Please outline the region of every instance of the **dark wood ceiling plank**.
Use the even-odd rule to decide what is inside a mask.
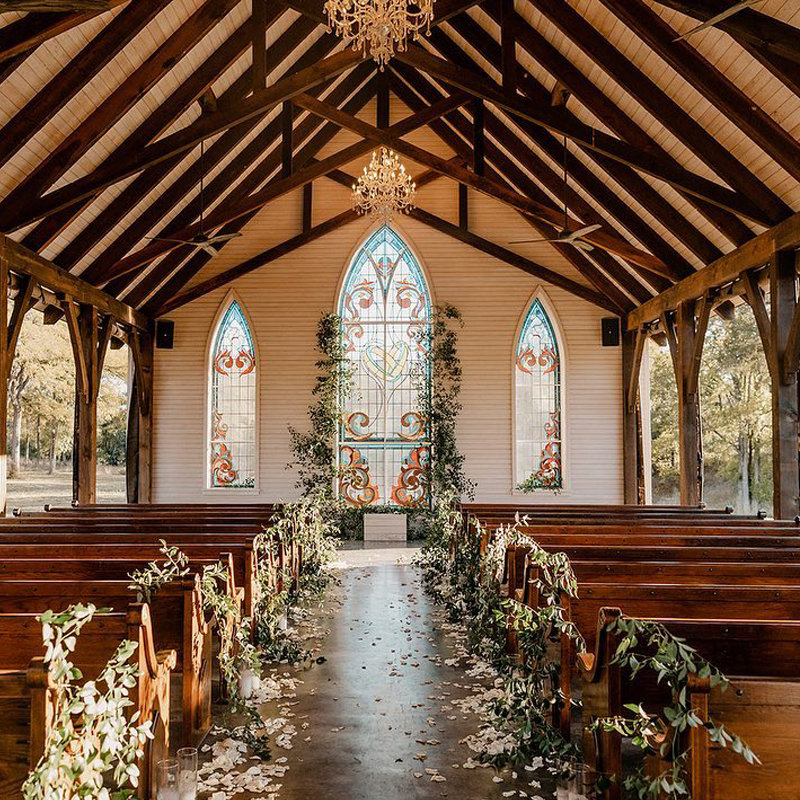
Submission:
[[[132,3],[107,24],[85,47],[18,111],[9,120],[0,130],[0,167],[4,164],[44,125],[90,81],[168,4],[171,0],[155,0],[151,3]],[[3,34],[3,28],[0,32],[0,40]]]
[[[673,160],[666,160],[593,128],[565,114],[563,108],[541,107],[533,106],[517,95],[507,95],[494,81],[483,75],[463,70],[415,45],[410,45],[407,51],[399,53],[394,57],[446,82],[491,102],[511,113],[544,126],[579,143],[720,207],[763,225],[769,225],[770,221],[763,209],[756,207],[739,192],[713,182],[686,169]]]
[[[195,252],[181,267],[184,258],[171,253],[155,266],[126,297],[126,301],[136,306],[140,305],[156,287],[162,284],[144,306],[148,313],[157,314],[160,307],[169,299],[184,288],[212,257],[207,252]],[[330,122],[320,126],[320,120],[309,114],[298,128],[298,138],[308,138],[307,142],[296,154],[295,161],[298,166],[306,166],[336,135],[341,130]],[[357,113],[372,97],[374,92],[372,80],[352,94],[353,90],[358,84],[350,74],[327,95],[331,101],[339,104],[352,113]],[[273,136],[273,149],[252,172],[260,172],[259,178],[265,179],[277,169],[278,160],[276,144],[277,128]],[[252,213],[228,224],[221,230],[225,233],[238,232],[257,212]],[[232,200],[248,191],[250,186],[239,186],[235,188]],[[304,188],[313,185],[309,182]]]
[[[525,213],[557,226],[563,223],[563,212],[549,204],[539,203],[486,176],[482,176],[425,150],[405,140],[393,130],[381,130],[311,96],[304,94],[296,97],[297,104],[377,143],[385,144],[405,156]],[[596,245],[634,261],[641,266],[668,277],[675,277],[674,273],[657,258],[622,239],[601,230],[587,235],[587,239]],[[583,224],[578,220],[570,218],[566,226],[572,231]]]
[[[0,29],[0,62],[27,53],[46,41],[91,19],[104,11],[96,11],[76,13],[68,11],[61,13],[30,13]],[[106,11],[129,0],[112,0]]]
[[[800,180],[800,143],[710,62],[686,41],[675,41],[677,32],[641,0],[600,0],[679,74],[778,163],[796,180]]]
[[[754,9],[745,9],[715,24],[717,28],[724,31],[739,42],[748,44],[763,52],[779,56],[800,65],[800,30],[790,25]],[[728,9],[732,3],[728,0],[656,0],[661,4],[704,22]]]
[[[63,187],[52,191],[23,208],[9,224],[9,228],[14,230],[58,211],[86,197],[92,196],[108,186],[118,182],[150,166],[162,163],[172,156],[193,148],[201,141],[249,119],[261,116],[284,101],[351,68],[365,59],[360,54],[345,50],[281,79],[271,86],[228,107],[220,107],[216,113],[204,115],[193,123],[129,155],[127,159],[118,158],[116,163],[95,171]]]
[[[662,90],[658,85],[625,56],[603,35],[563,0],[531,0],[532,4],[604,71],[708,167],[730,186],[766,210],[774,223],[791,215],[791,209],[767,187],[743,164]],[[517,17],[517,26],[525,25],[521,17]]]
[[[719,257],[723,253],[664,198],[662,194],[633,169],[615,160],[605,157],[588,147],[578,145],[582,152],[632,197],[637,199],[670,233],[705,264]],[[695,270],[674,248],[659,235],[651,235],[649,225],[641,224],[641,218],[628,207],[617,193],[577,158],[569,154],[567,160],[570,175],[607,209],[616,209],[613,214],[636,238],[664,261],[670,264],[681,274],[690,274]],[[467,15],[452,21],[452,27],[497,68],[499,64],[499,45]],[[528,120],[516,116],[512,123],[535,142],[555,162],[560,164],[564,162],[563,145],[549,130]],[[431,40],[437,50],[455,63],[475,69],[475,62],[452,40],[439,31],[434,31]],[[530,75],[525,73],[520,80],[520,86],[530,102],[536,105],[550,104],[550,92]],[[573,116],[565,107],[563,113]]]
[[[39,198],[106,133],[199,41],[237,4],[239,0],[207,0],[101,103],[51,151],[37,163],[35,167],[0,203],[0,229],[5,229],[21,204],[29,204],[32,198]]]
[[[674,158],[602,92],[570,60],[565,57],[537,31],[520,20],[518,36],[521,46],[539,63],[570,90],[590,112],[623,139],[647,153],[653,153],[661,159],[674,162]],[[679,190],[682,195],[735,244],[741,243],[752,236],[751,230],[735,215],[701,199]]]
[[[546,195],[501,149],[487,141],[487,156],[494,168],[494,177],[507,181],[529,196],[540,201],[546,200]],[[469,137],[472,126],[462,110],[456,110],[444,116],[440,121],[432,122],[430,127],[445,143],[465,160],[470,158]],[[554,244],[555,248],[601,291],[622,308],[630,302],[597,268],[592,262],[571,246]],[[401,74],[408,83],[399,81],[394,84],[395,93],[411,109],[416,110],[422,102],[434,102],[439,91],[418,73],[407,75],[405,65],[399,65]],[[650,298],[653,294],[636,281],[616,260],[599,247],[592,254],[594,261],[641,303]],[[487,132],[499,141],[509,153],[522,152],[528,148],[490,112],[487,116]],[[545,163],[541,162],[534,167],[538,179],[547,186],[555,196],[563,200],[563,182]],[[582,219],[606,225],[607,230],[616,233],[578,194],[570,191],[569,196]],[[545,239],[557,235],[557,228],[521,215],[526,222]],[[663,286],[671,285],[669,281],[663,280]],[[652,280],[661,281],[646,272]]]
[[[249,45],[250,35],[249,25],[244,23],[156,109],[98,166],[103,167],[113,164],[119,152],[134,151],[145,146],[163,131],[203,94],[209,86],[245,52]],[[24,242],[30,249],[41,250],[59,234],[93,202],[94,198],[90,197],[45,218],[25,237]],[[230,102],[245,97],[249,89],[240,77],[225,92],[220,99]],[[163,176],[187,154],[179,154],[173,163],[162,164],[154,171]],[[291,38],[295,45],[301,41],[303,32],[308,33],[309,26],[297,24],[297,33]],[[282,12],[275,6],[275,13],[268,20],[268,24],[275,22]],[[59,254],[57,261],[66,268],[71,268],[71,264]],[[104,233],[94,220],[90,232]],[[122,193],[128,195],[127,188]]]

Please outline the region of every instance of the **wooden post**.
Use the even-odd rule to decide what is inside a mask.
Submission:
[[[675,373],[678,393],[678,429],[680,460],[680,502],[685,505],[698,505],[702,502],[703,486],[703,463],[699,389],[699,372],[706,331],[711,308],[711,297],[707,294],[700,302],[700,310],[695,318],[695,301],[685,301],[679,304],[676,313],[662,316],[662,320],[669,345]]]
[[[644,330],[624,332],[622,343],[623,405],[623,499],[625,504],[644,504],[645,498],[641,404],[639,389],[639,379],[644,347],[647,341],[647,335]]]
[[[4,242],[0,242],[0,377],[0,436],[0,513],[5,514],[7,502],[7,436],[8,398],[7,379],[10,372],[10,356],[7,345],[9,328],[8,309],[9,279],[8,263],[5,252]]]
[[[127,498],[129,503],[150,503],[152,496],[152,396],[154,346],[151,332],[131,331],[128,341],[134,363],[134,380],[131,390],[132,394],[129,409],[127,451],[126,458]]]
[[[62,302],[75,360],[76,381],[75,418],[73,441],[73,498],[81,505],[95,503],[97,498],[97,400],[104,361],[112,331],[112,318],[107,318],[101,323],[97,307],[82,303],[78,308],[70,297],[63,297]]]
[[[459,227],[465,231],[469,231],[469,201],[468,188],[464,183],[459,183],[458,188]]]
[[[773,482],[773,514],[776,519],[793,518],[800,513],[800,466],[798,462],[798,412],[797,345],[800,320],[796,288],[796,253],[792,250],[780,250],[774,253],[769,265],[769,281],[770,307],[768,312],[763,294],[753,273],[747,272],[742,275],[746,296],[752,308],[764,349],[770,374],[771,387]]]

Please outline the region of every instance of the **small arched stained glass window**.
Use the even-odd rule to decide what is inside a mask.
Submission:
[[[236,300],[231,300],[220,320],[212,340],[210,359],[210,398],[208,487],[213,488],[251,488],[255,486],[256,464],[256,372],[255,348],[249,325],[241,307]]]
[[[352,260],[341,291],[339,313],[342,319],[345,356],[352,366],[353,390],[345,401],[339,436],[340,496],[352,506],[389,505],[416,507],[428,505],[428,464],[430,452],[428,433],[420,408],[420,392],[429,393],[428,347],[431,307],[428,287],[421,268],[408,246],[391,228],[384,226],[368,238]]]
[[[517,344],[515,358],[515,408],[516,468],[515,485],[526,490],[546,489],[553,490],[562,488],[561,393],[561,358],[553,325],[541,301],[535,298],[529,309]]]

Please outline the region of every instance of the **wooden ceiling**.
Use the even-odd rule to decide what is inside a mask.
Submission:
[[[767,0],[681,42],[674,39],[727,7],[728,0],[519,0],[436,0],[433,33],[396,56],[385,73],[325,30],[322,0],[111,0],[69,3],[1,3],[0,32],[0,231],[113,296],[151,315],[165,313],[356,219],[348,209],[311,220],[311,185],[324,179],[350,185],[348,170],[384,142],[420,169],[419,185],[442,178],[459,185],[463,209],[467,188],[515,210],[521,238],[553,237],[564,224],[563,202],[569,202],[569,228],[598,224],[589,253],[553,242],[565,271],[538,263],[525,246],[480,237],[461,219],[447,219],[422,201],[412,215],[416,220],[616,313],[625,313],[800,210],[800,5],[794,0]],[[302,191],[303,225],[293,236],[257,255],[203,277],[212,254],[173,242],[199,233],[200,142],[205,142],[205,231],[238,232],[279,198]],[[435,152],[411,141],[425,127],[442,145]],[[356,135],[348,144],[331,149],[343,130]],[[390,126],[389,106],[408,112]]]

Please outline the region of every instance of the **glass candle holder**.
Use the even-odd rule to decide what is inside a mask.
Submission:
[[[178,780],[179,772],[179,763],[177,759],[165,759],[157,763],[157,800],[179,800]]]
[[[190,747],[178,749],[177,755],[177,759],[179,766],[177,787],[178,785],[178,800],[196,800],[198,776],[198,752],[196,748]]]

